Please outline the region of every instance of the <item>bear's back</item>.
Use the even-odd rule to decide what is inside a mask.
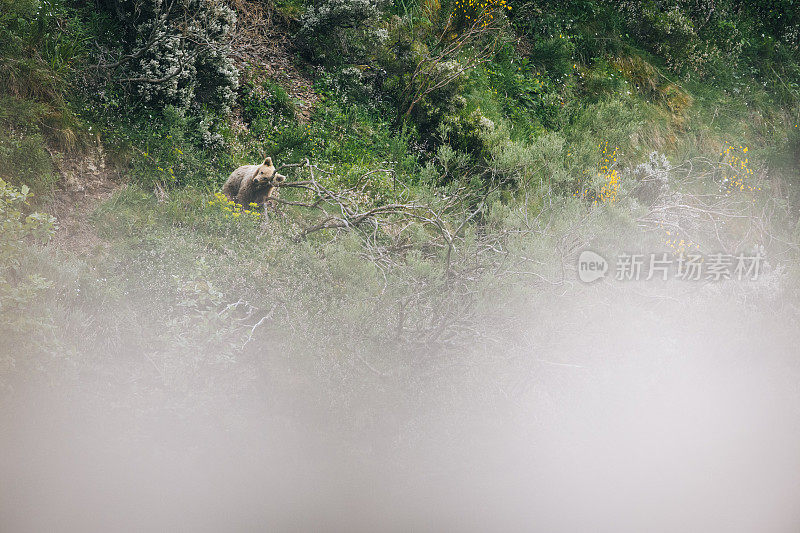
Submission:
[[[241,188],[251,181],[260,167],[260,165],[243,165],[234,170],[226,181],[223,188],[223,193],[230,199],[235,199]]]
[[[240,185],[245,179],[249,180],[253,178],[261,166],[262,165],[244,165],[237,168],[231,175],[231,177],[238,181]]]

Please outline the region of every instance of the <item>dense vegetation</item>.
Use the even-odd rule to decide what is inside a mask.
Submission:
[[[775,239],[754,238],[751,231],[730,224],[721,236],[676,220],[647,218],[658,227],[634,239],[676,253],[675,244],[710,249],[735,243],[794,251],[798,190],[795,175],[800,156],[800,40],[795,2],[595,1],[553,3],[490,0],[477,2],[338,0],[320,2],[191,2],[171,5],[152,0],[100,2],[17,0],[3,2],[0,18],[0,160],[9,229],[2,234],[8,260],[1,278],[4,315],[21,313],[30,319],[7,322],[4,335],[34,344],[41,353],[80,353],[91,346],[126,344],[125,314],[136,313],[135,290],[169,295],[147,318],[166,358],[185,327],[196,327],[197,343],[220,342],[214,349],[225,354],[240,344],[236,332],[250,332],[252,315],[281,312],[303,337],[361,339],[364,350],[404,340],[404,320],[430,335],[429,349],[439,350],[442,331],[473,315],[501,288],[480,282],[500,265],[547,247],[547,234],[529,220],[561,219],[587,243],[603,247],[603,233],[631,236],[654,204],[676,194],[699,198],[713,193],[722,213],[751,216],[769,211]],[[63,163],[98,149],[127,185],[86,221],[107,245],[79,258],[61,247],[29,248],[27,213],[46,208],[58,196]],[[345,190],[350,216],[370,213],[356,230],[324,229],[329,211],[285,205],[264,224],[259,213],[243,213],[213,196],[231,169],[269,154],[281,163],[299,164],[307,159],[318,169],[316,190],[286,188],[284,198],[295,203]],[[258,63],[278,54],[313,82],[314,103],[291,97],[292,81]],[[84,320],[74,309],[111,309],[84,339],[88,346],[61,345]],[[460,290],[472,295],[457,312],[440,307]],[[230,303],[253,305],[247,320],[230,315]],[[297,179],[306,176],[306,166],[286,169]],[[544,277],[555,257],[539,258]],[[3,374],[21,368],[5,358]],[[657,187],[644,178],[655,174],[662,180]],[[36,195],[28,203],[19,187]],[[484,254],[492,241],[499,253]]]
[[[25,383],[59,381],[98,385],[100,390],[164,391],[172,401],[202,409],[207,391],[223,391],[232,402],[267,383],[269,390],[299,389],[309,399],[334,391],[332,403],[373,405],[395,390],[409,405],[432,391],[419,384],[438,372],[447,387],[469,382],[465,360],[491,361],[497,350],[523,342],[517,319],[524,309],[549,336],[570,335],[575,324],[542,310],[566,291],[580,298],[598,294],[575,280],[574,265],[578,251],[717,252],[761,251],[771,266],[759,285],[726,286],[708,297],[750,303],[766,301],[797,319],[800,181],[800,3],[793,0],[588,0],[560,2],[541,0],[185,0],[0,0],[0,389],[12,395]],[[270,155],[290,178],[278,205],[262,213],[231,204],[217,193],[233,168],[262,160]],[[86,160],[116,190],[110,198],[58,202],[81,182]],[[372,427],[379,415],[370,410],[347,421],[354,428]],[[57,206],[69,227],[47,215]]]

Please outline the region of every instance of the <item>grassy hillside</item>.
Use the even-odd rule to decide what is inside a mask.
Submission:
[[[50,390],[59,404],[79,395],[89,406],[119,406],[134,398],[132,433],[156,419],[168,426],[198,415],[236,425],[268,402],[270,423],[294,425],[336,448],[352,445],[343,431],[373,442],[373,459],[405,446],[445,446],[471,437],[460,418],[470,409],[487,417],[477,434],[492,434],[491,412],[511,412],[532,398],[545,407],[541,420],[571,412],[561,386],[531,386],[550,366],[591,367],[591,352],[608,363],[595,378],[562,378],[595,384],[615,368],[652,364],[654,381],[711,329],[720,335],[702,364],[747,373],[759,328],[776,344],[769,363],[795,376],[798,362],[787,355],[798,325],[800,286],[800,5],[791,0],[763,2],[703,1],[339,0],[194,0],[169,4],[152,0],[0,0],[0,397],[19,402],[31,391]],[[575,262],[587,248],[608,257],[623,253],[662,254],[675,261],[687,254],[760,254],[766,260],[762,276],[754,283],[615,283],[581,284]],[[288,177],[277,202],[265,209],[236,205],[219,192],[225,180],[238,165],[259,163],[269,155]],[[425,433],[441,415],[450,423]],[[642,364],[632,353],[653,355]]]
[[[3,381],[10,386],[26,368],[82,369],[120,350],[156,354],[163,384],[192,379],[182,353],[210,350],[212,366],[233,360],[256,339],[325,346],[324,366],[353,353],[382,353],[398,347],[434,353],[460,348],[512,325],[494,304],[542,298],[541,288],[573,283],[575,254],[584,246],[611,253],[630,248],[669,253],[762,250],[789,280],[796,276],[800,87],[797,35],[794,24],[767,16],[771,10],[796,17],[794,3],[761,5],[630,2],[402,2],[190,2],[191,30],[177,24],[189,11],[150,2],[104,2],[99,10],[81,1],[3,3],[0,57],[0,165],[7,222],[2,283],[5,348]],[[270,154],[290,177],[279,205],[264,212],[235,206],[217,192],[233,168],[262,160]],[[21,361],[13,356],[18,342],[34,352]],[[795,283],[786,280],[784,295],[795,295]]]

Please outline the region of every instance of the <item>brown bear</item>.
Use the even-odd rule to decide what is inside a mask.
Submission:
[[[277,195],[277,185],[285,181],[286,177],[278,173],[273,165],[271,157],[267,157],[261,165],[246,165],[238,167],[230,176],[225,183],[222,190],[226,197],[245,207],[252,203],[264,206],[267,201]]]

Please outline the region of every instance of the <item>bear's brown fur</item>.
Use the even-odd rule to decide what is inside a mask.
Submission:
[[[260,165],[245,165],[235,169],[225,183],[222,190],[226,197],[245,207],[252,203],[264,206],[267,201],[277,195],[277,185],[286,180],[285,176],[277,173],[270,156]]]

